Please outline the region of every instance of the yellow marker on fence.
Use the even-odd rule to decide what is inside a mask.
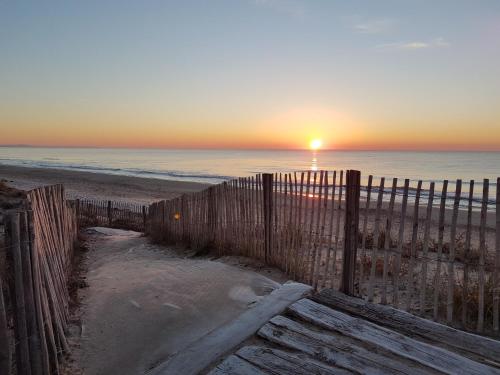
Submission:
[[[181,219],[180,218],[180,213],[175,213],[174,215],[174,219],[177,220]]]

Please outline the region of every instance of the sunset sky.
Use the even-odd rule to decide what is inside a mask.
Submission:
[[[500,150],[500,1],[422,1],[246,0],[166,1],[4,1],[0,5],[0,144],[119,147],[252,148],[306,148],[313,139],[321,139],[324,149],[443,149]]]

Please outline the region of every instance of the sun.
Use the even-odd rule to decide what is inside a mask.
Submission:
[[[310,149],[313,150],[317,150],[321,148],[322,144],[322,140],[320,139],[312,139],[310,143]]]

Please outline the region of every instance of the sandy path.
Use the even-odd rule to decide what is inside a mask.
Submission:
[[[219,262],[203,259],[181,258],[171,249],[148,244],[147,239],[134,232],[99,228],[90,232],[88,242],[90,250],[86,260],[88,287],[80,292],[82,303],[79,313],[82,321],[82,338],[75,337],[74,358],[78,366],[84,369],[86,375],[124,374],[141,374],[158,362],[165,359],[212,330],[232,320],[280,284],[260,274]]]

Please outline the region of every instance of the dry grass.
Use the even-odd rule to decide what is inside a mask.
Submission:
[[[369,276],[371,271],[372,264],[372,260],[370,256],[364,256],[360,257],[357,261],[357,267],[359,270],[362,262],[363,268],[363,276]],[[375,277],[382,277],[384,268],[384,259],[377,257],[375,265]],[[392,257],[390,257],[388,262],[388,266],[387,275],[392,278],[393,275],[394,264]]]
[[[461,317],[464,306],[466,307],[466,319],[465,328],[473,330],[476,329],[479,309],[479,284],[477,280],[472,281],[474,282],[468,284],[466,289],[464,284],[460,283],[458,287],[455,288],[453,297],[454,307],[454,313],[456,317]],[[488,276],[485,281],[484,290],[484,315],[485,329],[488,330],[492,329],[493,315],[493,301],[494,285],[492,276]],[[465,300],[464,297],[464,289],[465,291]]]
[[[8,210],[13,209],[20,206],[23,202],[26,196],[26,192],[13,188],[8,185],[6,180],[0,180],[0,214],[2,210]]]

